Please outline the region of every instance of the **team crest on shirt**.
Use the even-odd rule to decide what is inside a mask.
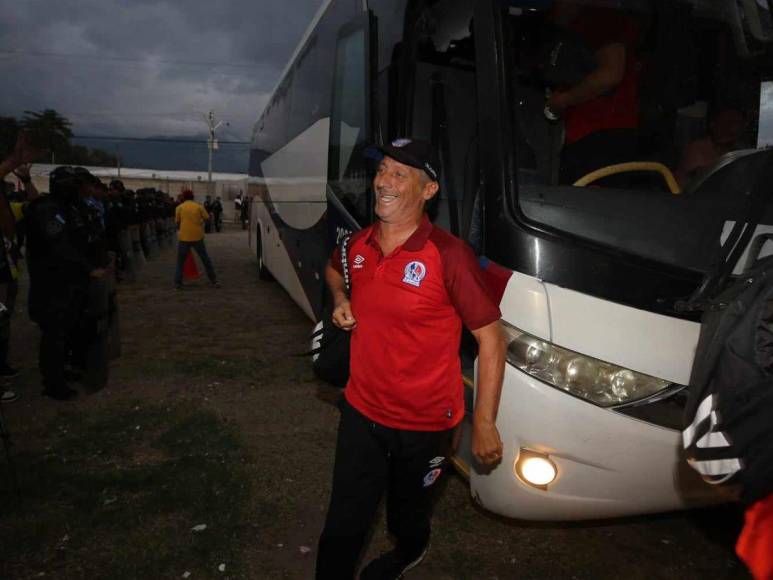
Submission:
[[[364,267],[363,264],[365,260],[365,259],[362,255],[358,254],[357,254],[353,260],[353,269],[360,269]]]
[[[421,281],[425,278],[427,271],[426,267],[421,261],[412,261],[406,265],[404,272],[403,282],[416,287],[420,287]]]
[[[442,468],[435,468],[430,471],[424,476],[423,483],[423,487],[429,487],[434,484],[442,472]]]

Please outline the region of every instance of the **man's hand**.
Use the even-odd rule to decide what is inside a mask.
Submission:
[[[347,300],[343,300],[337,302],[332,315],[332,320],[335,325],[343,330],[349,331],[356,327],[356,321],[351,311],[351,303]]]
[[[40,157],[45,151],[33,144],[32,133],[27,129],[23,129],[19,131],[15,146],[11,156],[13,163],[15,169],[21,166],[31,163]]]
[[[30,163],[25,163],[13,170],[14,175],[23,182],[27,182],[31,179],[30,174]]]
[[[497,427],[493,422],[481,419],[473,418],[472,447],[472,452],[479,464],[483,466],[493,466],[502,460],[503,446]]]
[[[568,100],[566,91],[553,91],[546,101],[546,106],[551,112],[560,117],[565,113],[566,109],[570,106]]]

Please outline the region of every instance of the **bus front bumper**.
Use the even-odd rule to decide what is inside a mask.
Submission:
[[[585,402],[534,379],[507,364],[497,423],[504,445],[503,460],[491,471],[480,470],[471,460],[469,416],[465,421],[458,457],[470,466],[469,475],[472,496],[486,509],[508,517],[529,520],[577,520],[606,518],[675,510],[722,501],[717,492],[689,468],[680,454],[680,433]],[[516,473],[515,464],[524,452],[546,456],[557,468],[556,478],[550,483],[541,487],[528,484]]]

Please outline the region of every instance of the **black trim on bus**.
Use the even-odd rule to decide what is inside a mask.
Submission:
[[[684,385],[673,385],[669,389],[650,398],[645,400],[613,408],[615,412],[649,423],[673,430],[681,431],[684,425],[684,412],[689,392]]]

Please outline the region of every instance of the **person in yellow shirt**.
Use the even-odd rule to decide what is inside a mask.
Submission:
[[[205,267],[211,286],[220,287],[211,261],[208,255],[204,241],[204,224],[210,218],[203,206],[193,201],[194,196],[192,190],[183,190],[182,195],[183,202],[176,209],[175,220],[178,227],[178,252],[175,279],[175,289],[182,290],[182,276],[184,263],[190,249],[195,250]]]

